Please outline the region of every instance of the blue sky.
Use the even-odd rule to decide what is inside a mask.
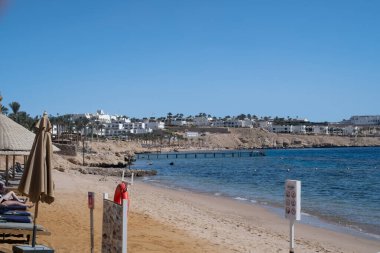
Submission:
[[[338,0],[334,1],[208,0],[68,0],[62,1],[40,0],[28,1],[7,0],[7,6],[0,10],[0,88],[4,106],[15,100],[21,104],[21,109],[33,116],[40,114],[45,110],[50,114],[94,112],[100,108],[111,114],[120,114],[132,117],[155,116],[165,116],[168,112],[192,115],[204,112],[217,116],[236,115],[242,113],[248,113],[260,116],[305,117],[313,121],[339,121],[352,115],[380,115],[380,14],[380,1],[372,0],[360,1]]]

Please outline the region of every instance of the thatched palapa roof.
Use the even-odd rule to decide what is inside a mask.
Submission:
[[[0,155],[28,155],[32,147],[35,136],[35,134],[6,116],[0,113]]]

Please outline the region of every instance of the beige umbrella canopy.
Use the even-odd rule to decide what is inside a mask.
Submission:
[[[22,177],[18,188],[20,192],[28,196],[33,203],[36,203],[40,200],[49,204],[54,201],[53,184],[51,172],[52,168],[52,157],[53,149],[51,135],[50,131],[52,126],[46,114],[43,116],[36,125],[37,132]]]
[[[35,247],[36,226],[36,222],[38,215],[38,207],[39,201],[51,204],[54,200],[54,184],[52,178],[52,157],[53,149],[51,135],[50,133],[52,126],[45,112],[44,115],[39,121],[36,126],[37,131],[30,154],[27,161],[18,189],[23,194],[27,195],[33,203],[36,203],[35,209],[34,224],[32,243],[32,247]]]

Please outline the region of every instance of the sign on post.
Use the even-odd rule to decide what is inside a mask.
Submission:
[[[293,180],[286,180],[285,187],[285,218],[286,218],[290,220],[290,228],[289,232],[290,236],[290,247],[289,251],[290,253],[294,253],[294,225],[296,220],[301,220],[301,181]]]
[[[94,251],[94,221],[93,212],[95,205],[95,193],[93,192],[88,192],[88,206],[90,210],[90,222],[91,244],[91,253],[95,252]]]
[[[301,220],[301,181],[293,180],[287,180],[285,186],[285,218],[292,220]]]
[[[95,205],[95,193],[93,192],[88,192],[88,205],[89,209],[94,209]]]

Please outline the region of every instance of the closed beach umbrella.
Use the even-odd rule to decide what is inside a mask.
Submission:
[[[36,125],[37,132],[23,173],[18,189],[20,192],[29,197],[31,202],[36,203],[35,207],[34,226],[32,244],[33,248],[35,246],[36,222],[38,215],[38,207],[39,201],[50,204],[54,201],[54,186],[51,173],[52,161],[52,153],[53,151],[51,135],[50,131],[52,127],[46,113],[43,116]]]

